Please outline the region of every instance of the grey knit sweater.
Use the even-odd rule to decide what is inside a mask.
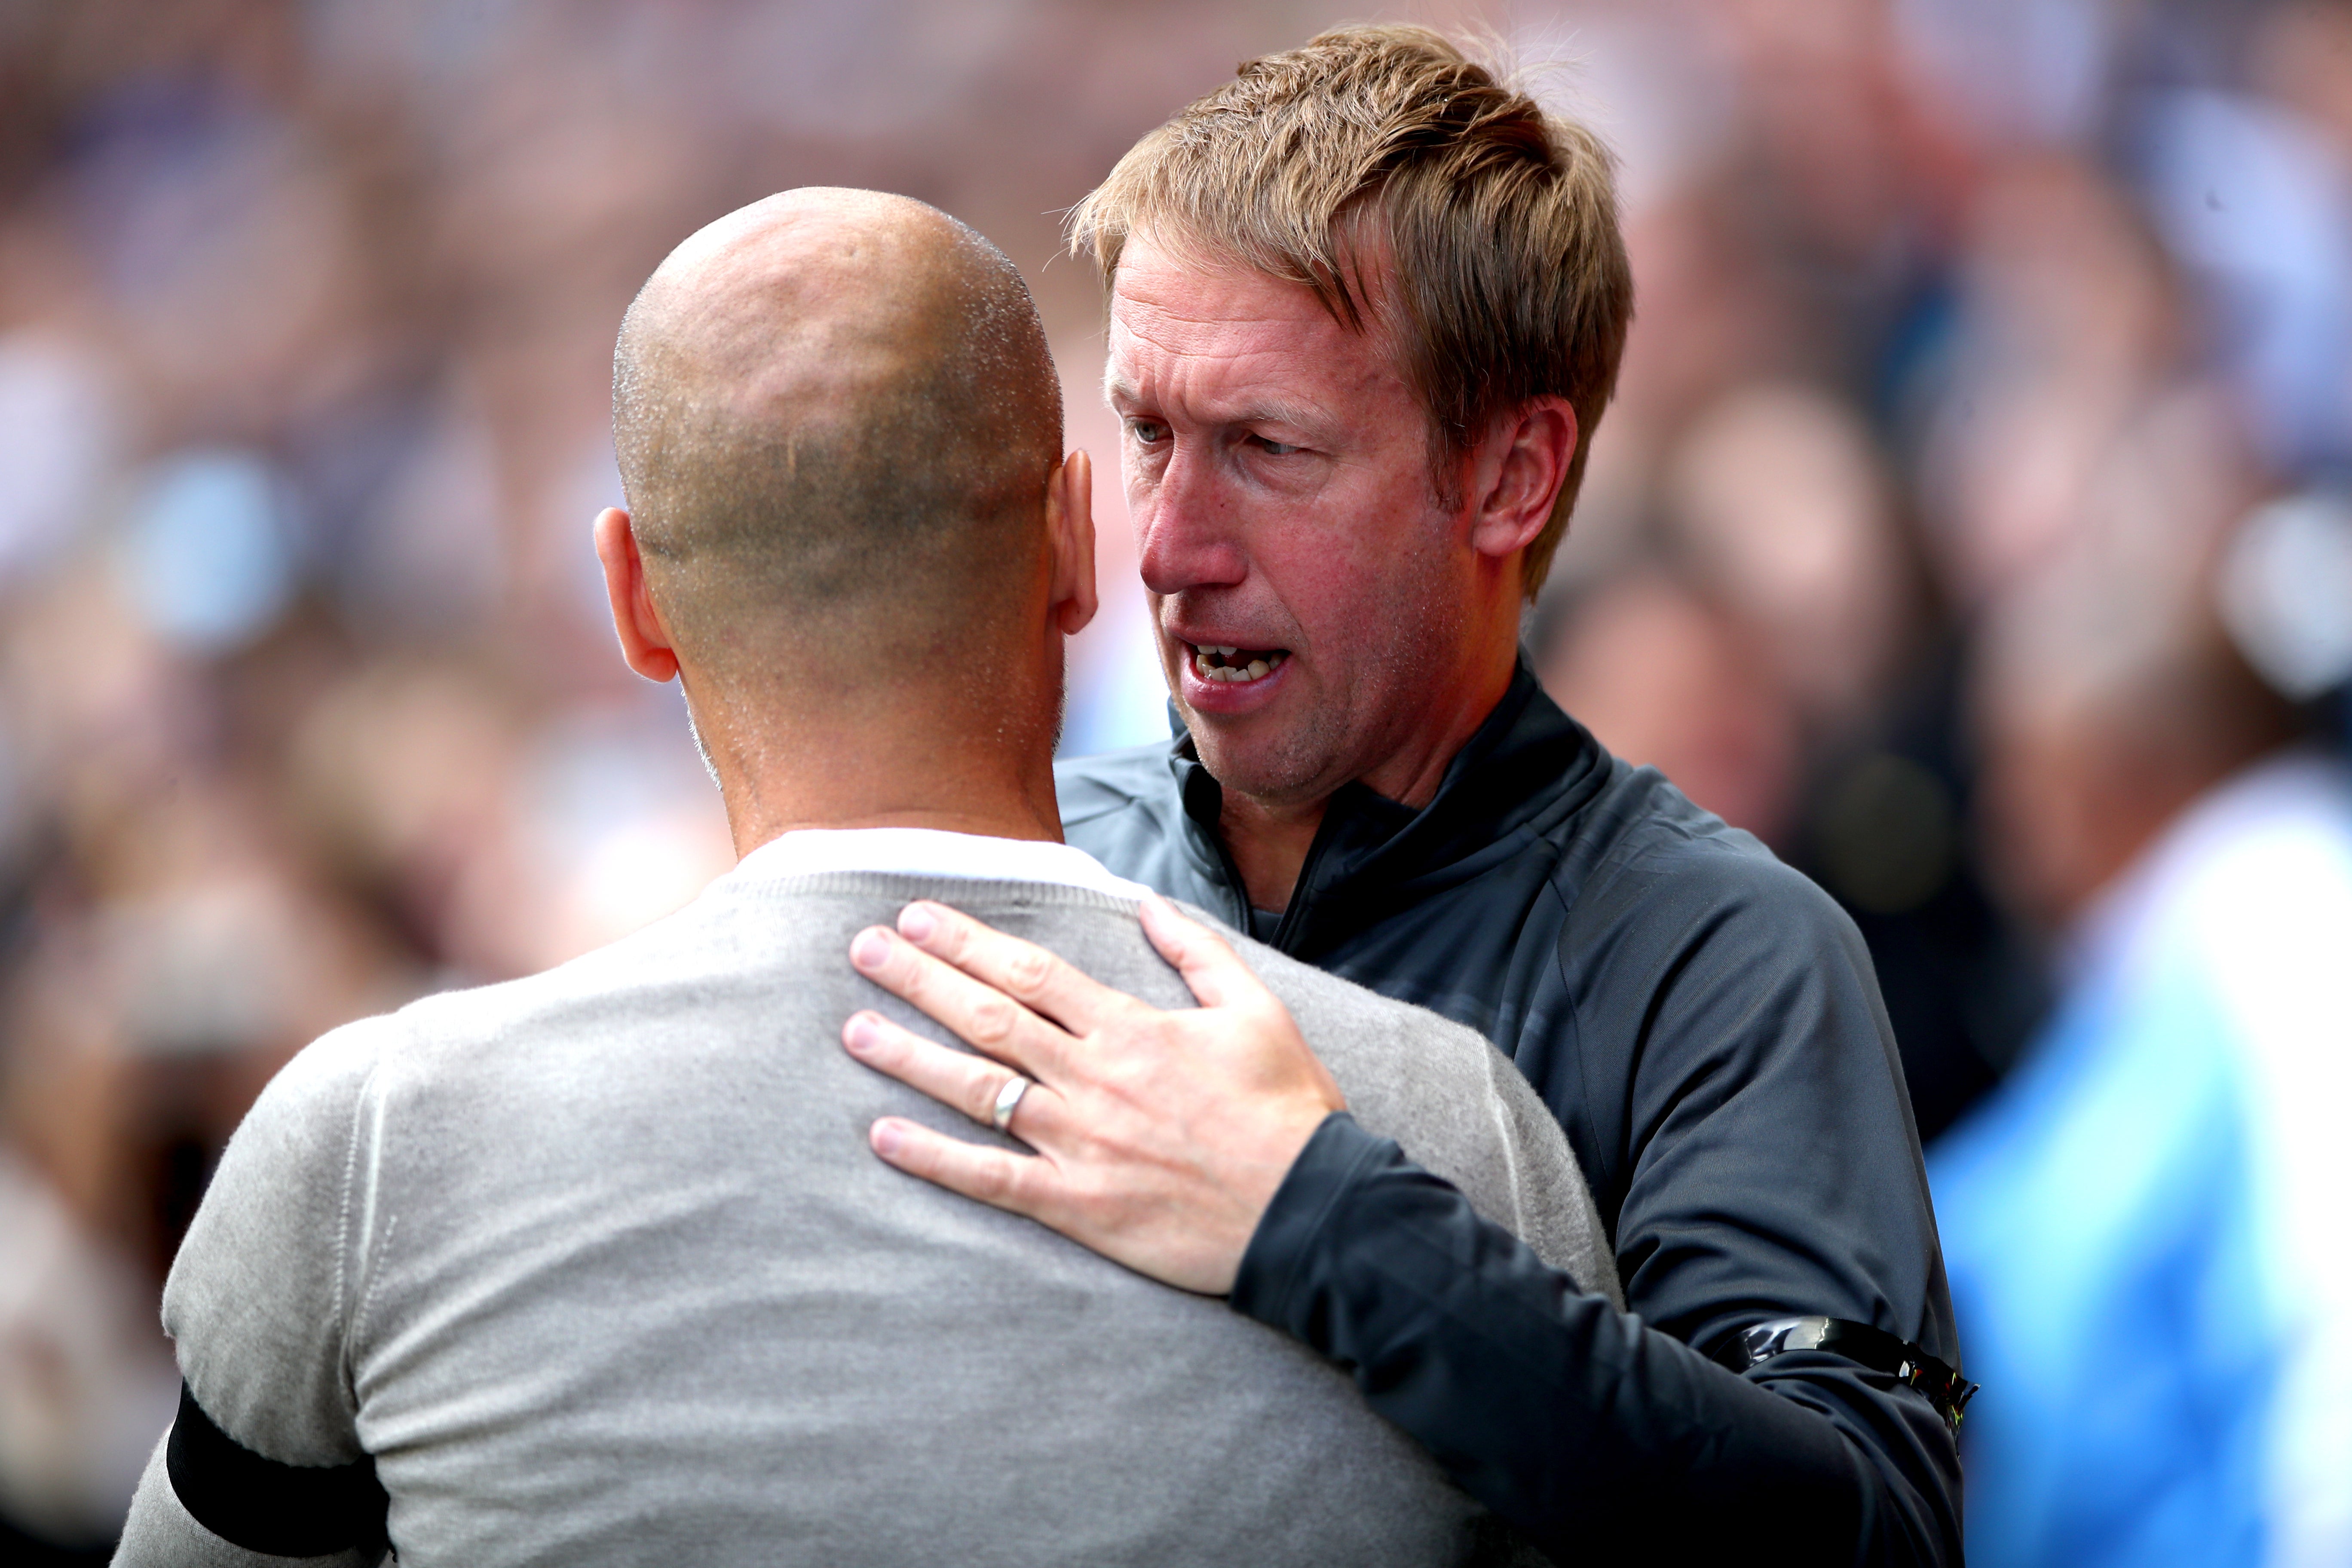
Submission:
[[[164,1318],[195,1401],[237,1443],[280,1463],[330,1466],[373,1455],[403,1568],[538,1563],[1423,1563],[1512,1560],[1521,1549],[1405,1437],[1369,1412],[1341,1372],[1218,1301],[1155,1285],[1026,1221],[955,1197],[882,1165],[864,1142],[873,1118],[895,1111],[974,1139],[992,1136],[846,1058],[838,1030],[859,1006],[942,1032],[856,974],[844,956],[852,934],[919,896],[952,903],[1162,1007],[1191,1005],[1183,984],[1142,938],[1130,904],[1080,887],[871,874],[763,875],[747,865],[668,921],[566,966],[516,983],[437,996],[322,1037],[271,1083],[232,1142],[171,1275]],[[1508,1063],[1476,1035],[1234,939],[1337,1077],[1359,1121],[1399,1143],[1582,1283],[1615,1296],[1615,1269],[1559,1128]],[[134,1505],[118,1563],[280,1563],[226,1546],[181,1508],[158,1456]]]

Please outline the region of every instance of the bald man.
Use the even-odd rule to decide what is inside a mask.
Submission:
[[[628,313],[615,361],[615,431],[631,510],[604,512],[594,529],[625,658],[648,678],[680,676],[743,859],[692,906],[632,938],[530,980],[434,997],[317,1041],[269,1086],[228,1148],[168,1282],[163,1310],[186,1384],[179,1415],[141,1485],[118,1561],[132,1563],[373,1563],[390,1545],[402,1563],[1425,1563],[1514,1560],[1526,1551],[1318,1357],[1210,1298],[1156,1284],[1034,1225],[954,1197],[872,1158],[866,1142],[955,1115],[878,1071],[919,1047],[928,1086],[1006,1142],[1118,1107],[1068,1103],[971,1054],[841,960],[852,946],[918,995],[966,982],[882,926],[982,919],[1162,1008],[1202,999],[1200,1049],[1213,1053],[1269,986],[1327,1066],[1263,1085],[1269,1105],[1343,1104],[1591,1289],[1616,1284],[1567,1144],[1517,1074],[1476,1035],[1192,922],[1061,842],[1049,760],[1061,695],[1061,642],[1093,609],[1086,462],[1060,454],[1059,401],[1040,327],[1016,270],[975,234],[920,204],[864,193],[802,190],[744,209],[694,236],[658,269]],[[1083,982],[1053,999],[1066,1049],[1093,1049],[1134,1003]]]

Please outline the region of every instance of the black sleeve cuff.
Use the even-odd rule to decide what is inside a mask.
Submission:
[[[1328,1115],[1311,1137],[1263,1215],[1240,1263],[1229,1300],[1234,1310],[1297,1338],[1325,1354],[1332,1353],[1331,1325],[1319,1307],[1324,1294],[1311,1288],[1315,1257],[1333,1212],[1343,1206],[1350,1193],[1378,1171],[1403,1159],[1401,1147],[1365,1130],[1344,1110]]]

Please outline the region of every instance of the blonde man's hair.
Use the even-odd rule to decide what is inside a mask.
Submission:
[[[1586,127],[1546,112],[1433,30],[1398,24],[1328,30],[1301,48],[1244,63],[1234,79],[1140,140],[1069,216],[1072,251],[1094,256],[1108,281],[1133,234],[1208,263],[1231,262],[1311,289],[1336,318],[1360,331],[1376,313],[1391,318],[1400,370],[1430,416],[1432,479],[1440,497],[1455,505],[1452,472],[1497,417],[1545,394],[1565,397],[1578,416],[1578,446],[1548,524],[1524,552],[1524,591],[1533,599],[1564,533],[1597,426],[1613,389],[1633,309],[1631,275],[1618,223],[1612,154]],[[1389,261],[1387,298],[1367,297],[1379,261]]]

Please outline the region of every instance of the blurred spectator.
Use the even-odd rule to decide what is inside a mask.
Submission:
[[[1745,628],[1662,572],[1643,570],[1607,583],[1556,610],[1557,627],[1539,653],[1537,669],[1547,691],[1620,759],[1657,768],[1700,806],[1771,843],[1787,827],[1797,782],[1796,716]]]
[[[70,340],[27,328],[0,339],[0,470],[11,474],[13,502],[0,526],[0,586],[37,574],[71,552],[113,479],[121,417],[104,366]]]
[[[1830,395],[1802,386],[1761,384],[1734,393],[1706,412],[1686,433],[1668,465],[1664,484],[1676,541],[1712,590],[1738,607],[1755,636],[1757,650],[1813,741],[1844,734],[1882,709],[1906,649],[1914,596],[1895,538],[1890,497],[1866,428],[1847,406]]]
[[[2194,595],[2147,583],[2107,552],[2087,552],[2005,603],[1979,652],[1979,703],[1987,735],[1993,833],[2005,884],[2020,905],[2064,934],[2063,1003],[2018,1075],[1930,1160],[1956,1305],[1967,1328],[1970,1372],[1990,1389],[1965,1429],[1971,1556],[2000,1564],[2341,1563],[2352,1542],[2352,1270],[2342,1245],[2341,1203],[2352,1176],[2336,1112],[2352,1089],[2352,1034],[2341,984],[2352,930],[2352,780],[2339,761],[2281,747],[2288,712],[2234,658]]]
[[[111,1538],[159,1425],[169,1420],[177,1398],[177,1373],[154,1319],[146,1276],[114,1248],[98,1244],[60,1203],[47,1184],[0,1145],[0,1252],[9,1266],[0,1276],[0,1521],[14,1521],[33,1541],[0,1522],[0,1552],[18,1563],[38,1552],[40,1542],[89,1548],[92,1556]]]
[[[2331,695],[2341,698],[2352,678],[2352,499],[2329,490],[2280,498],[2255,510],[2238,530],[2223,560],[2219,587],[2221,611],[2231,640],[2271,688],[2296,703],[2323,708]],[[2341,732],[2341,711],[2333,725]]]
[[[1986,185],[1970,227],[1960,296],[1961,331],[1929,424],[1923,468],[1932,548],[1945,583],[1962,606],[1982,606],[2060,552],[2075,531],[2110,526],[2169,551],[2174,533],[2218,525],[2236,500],[2222,440],[2203,428],[2184,431],[2177,392],[2189,354],[2189,329],[2168,262],[2128,199],[2096,171],[2068,158],[2030,156],[2008,164]]]

